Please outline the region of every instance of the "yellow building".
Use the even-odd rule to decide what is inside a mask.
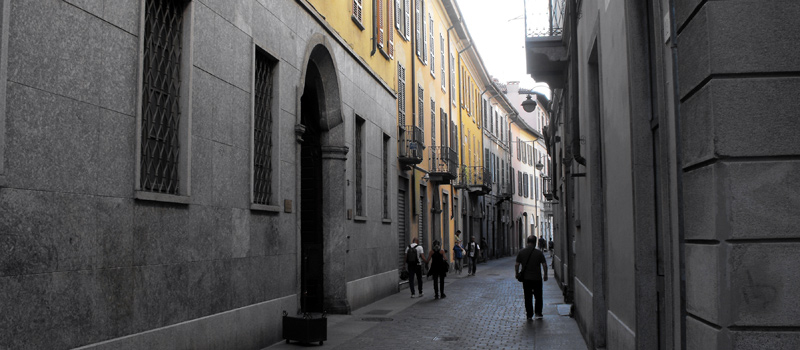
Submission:
[[[308,0],[360,58],[361,62],[395,90],[397,98],[397,161],[398,169],[396,207],[397,212],[398,268],[404,268],[404,249],[416,236],[427,251],[434,241],[440,241],[443,249],[452,250],[456,229],[480,237],[480,221],[478,198],[492,189],[483,167],[481,120],[481,96],[492,82],[474,46],[455,0],[360,0],[342,1]]]

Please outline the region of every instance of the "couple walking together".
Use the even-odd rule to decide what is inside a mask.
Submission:
[[[406,257],[407,267],[409,274],[409,284],[412,298],[416,298],[415,291],[415,277],[420,298],[424,296],[422,278],[422,264],[432,263],[427,276],[433,276],[435,299],[445,298],[444,287],[444,281],[449,265],[446,259],[445,253],[437,239],[433,243],[433,248],[428,254],[426,259],[423,248],[419,245],[418,238],[414,237],[411,244],[406,249]]]

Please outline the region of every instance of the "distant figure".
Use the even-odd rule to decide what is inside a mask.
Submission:
[[[548,248],[551,253],[551,258],[554,254],[554,243],[552,239],[552,237],[549,241]]]
[[[409,274],[409,283],[411,294],[411,298],[416,298],[414,287],[414,280],[415,274],[418,285],[419,297],[423,297],[422,266],[423,261],[427,263],[424,256],[424,251],[421,245],[418,244],[418,238],[414,237],[412,240],[412,244],[407,247],[405,251],[406,257],[407,267]]]
[[[456,241],[456,242],[453,248],[454,254],[455,269],[456,273],[460,275],[462,271],[462,261],[464,254],[464,250],[462,246],[460,241]]]
[[[448,267],[448,263],[445,255],[445,251],[442,249],[439,241],[435,240],[433,243],[433,247],[428,256],[428,260],[431,264],[428,274],[433,277],[433,282],[435,294],[435,299],[444,298],[446,297],[444,290],[444,279],[445,279]],[[422,295],[421,291],[419,295]]]
[[[483,261],[484,262],[488,261],[489,257],[489,253],[490,249],[485,237],[482,237],[480,243],[481,257]]]
[[[476,271],[476,266],[477,260],[479,256],[480,251],[480,247],[475,241],[474,235],[470,237],[470,242],[467,247],[467,253],[469,260],[468,272],[468,276],[474,276]]]
[[[538,240],[538,246],[539,250],[544,251],[548,250],[547,249],[547,244],[544,238],[542,237],[541,236]]]
[[[524,294],[524,299],[527,319],[531,320],[535,313],[536,319],[542,319],[543,299],[542,301],[543,280],[547,282],[547,267],[546,260],[543,253],[534,247],[536,240],[534,236],[527,237],[527,247],[521,250],[518,254],[515,265],[515,274],[522,279]],[[535,297],[535,310],[533,306],[532,297]]]

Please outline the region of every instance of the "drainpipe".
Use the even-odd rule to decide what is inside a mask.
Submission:
[[[450,42],[450,32],[455,28],[456,22],[452,26],[447,29],[447,59],[449,68],[454,72],[455,68],[451,66],[450,56],[452,55]],[[450,93],[449,99],[447,104],[448,106],[448,122],[452,122],[452,106],[453,94],[455,94],[454,88]],[[455,213],[454,201],[452,200],[450,201],[451,209],[451,214],[454,218],[459,213]],[[450,77],[450,85],[446,88],[450,89],[454,85],[452,79],[456,78],[454,75]],[[460,143],[460,139],[455,140],[451,140],[451,144],[455,143],[457,150]],[[458,195],[456,192],[455,188],[451,186],[451,191],[456,199]],[[459,162],[457,172],[460,170],[461,162],[460,158],[462,152],[459,152]],[[458,124],[455,129],[460,131]],[[452,133],[448,135],[448,138],[451,138]],[[458,230],[458,227],[454,225],[455,230]],[[447,72],[449,75],[450,71]],[[463,236],[463,230],[462,233]]]

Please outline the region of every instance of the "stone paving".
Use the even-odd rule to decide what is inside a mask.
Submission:
[[[559,315],[558,305],[563,302],[561,293],[549,270],[550,279],[544,283],[544,320],[526,321],[521,284],[513,278],[514,258],[505,258],[478,265],[476,276],[466,277],[466,271],[461,275],[449,274],[445,284],[446,299],[434,300],[432,280],[424,281],[425,297],[412,299],[407,285],[403,285],[399,293],[355,311],[350,315],[329,317],[328,340],[324,344],[325,348],[346,349],[572,349],[587,349],[574,318]],[[268,349],[296,349],[299,345],[280,343]],[[568,312],[568,307],[561,306],[562,315]]]

